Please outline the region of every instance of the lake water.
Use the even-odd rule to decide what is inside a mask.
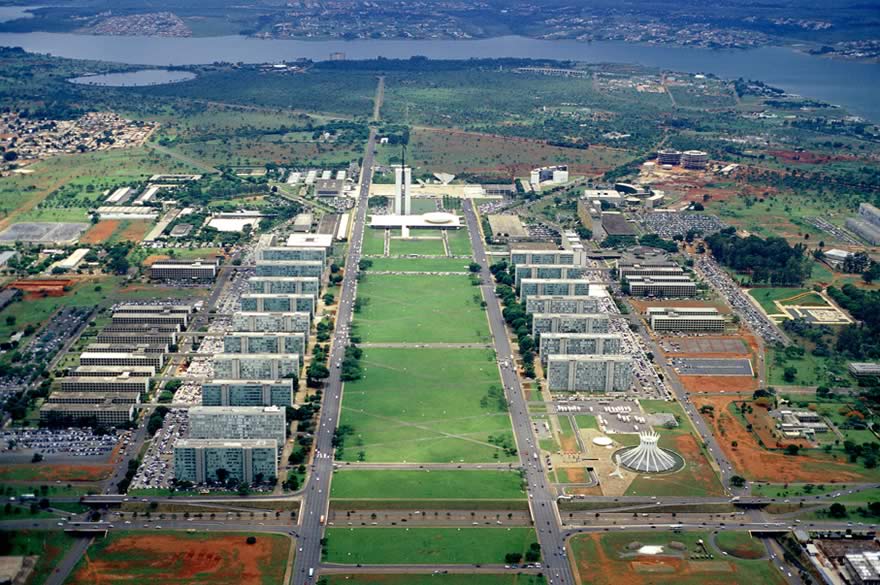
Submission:
[[[34,10],[41,7],[33,6],[0,6],[0,22],[5,22],[25,18],[33,18],[33,13],[28,11]]]
[[[501,37],[477,40],[372,40],[336,41],[263,40],[237,36],[194,38],[127,37],[97,36],[56,33],[0,33],[0,46],[18,46],[28,51],[72,58],[89,59],[158,66],[203,64],[217,61],[259,63],[308,58],[315,60],[327,59],[332,52],[344,52],[347,59],[427,57],[453,59],[513,57],[575,60],[592,63],[630,63],[692,73],[712,73],[725,78],[747,78],[760,80],[794,93],[840,105],[854,113],[880,122],[880,100],[876,98],[880,84],[880,65],[822,58],[779,47],[767,47],[750,50],[722,50],[644,45],[619,42],[546,41],[519,37]]]
[[[96,75],[89,75],[70,79],[71,82],[86,85],[93,85],[113,87],[145,86],[179,82],[194,79],[197,75],[188,71],[174,71],[163,69],[145,69],[131,72]]]

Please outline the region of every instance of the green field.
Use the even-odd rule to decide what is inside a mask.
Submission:
[[[413,574],[409,575],[389,574],[383,575],[375,574],[365,575],[357,574],[353,575],[335,574],[321,578],[326,580],[327,585],[546,585],[545,577],[538,575],[457,574],[425,575]]]
[[[503,564],[506,553],[517,552],[525,554],[531,544],[537,540],[534,529],[523,527],[499,528],[386,528],[330,528],[326,529],[327,551],[324,560],[333,563],[358,564]]]
[[[384,255],[384,246],[385,230],[379,229],[365,229],[363,237],[362,251],[363,255],[376,256]]]
[[[505,401],[500,396],[502,391],[493,351],[473,349],[392,349],[366,348],[361,362],[363,369],[363,379],[345,383],[340,425],[349,425],[354,431],[346,438],[341,460],[356,461],[361,453],[367,462],[483,462],[516,460],[502,446],[512,446],[512,435]]]
[[[364,342],[407,342],[417,343],[436,342],[459,343],[490,342],[488,324],[480,303],[480,291],[464,276],[368,275],[359,286],[358,295],[364,306],[355,316],[355,329]]]
[[[594,429],[598,430],[598,423],[596,417],[592,415],[574,415],[575,421],[578,429]]]
[[[369,270],[376,271],[407,272],[467,272],[469,262],[467,259],[438,257],[424,258],[403,258],[373,257],[369,260],[373,263]]]
[[[0,554],[12,556],[39,556],[34,570],[27,582],[35,585],[44,583],[52,573],[63,556],[74,543],[74,538],[60,531],[17,530],[13,532],[7,531],[0,532],[0,543],[2,543],[2,550]]]
[[[467,470],[402,471],[382,470],[343,470],[335,473],[332,482],[331,497],[353,499],[460,499],[469,500],[492,499],[525,499],[525,494],[519,474],[511,471]]]
[[[574,565],[584,582],[593,585],[613,585],[617,583],[650,583],[654,585],[755,585],[784,585],[785,579],[768,560],[745,560],[732,556],[724,556],[713,547],[709,533],[691,532],[672,534],[668,533],[629,532],[608,534],[576,535],[570,541],[569,546],[574,556]],[[681,553],[667,548],[668,554],[644,556],[628,553],[625,547],[635,542],[645,545],[656,545],[668,547],[672,540],[687,546],[686,552]],[[705,542],[711,559],[707,557],[698,540]],[[741,537],[727,537],[728,542],[739,541]],[[642,567],[638,563],[639,558],[649,564]]]
[[[780,311],[773,301],[782,301],[789,298],[809,291],[807,289],[793,288],[757,288],[748,290],[748,294],[757,301],[767,314],[778,314]]]
[[[473,252],[471,246],[469,232],[465,227],[459,230],[446,230],[449,250],[452,255],[464,255],[471,256]]]
[[[752,483],[751,495],[775,498],[780,497],[784,498],[823,495],[840,492],[841,496],[835,497],[833,501],[858,503],[880,501],[880,488],[871,488],[849,494],[848,491],[856,487],[856,484],[838,484],[834,483],[820,484],[813,484],[811,488],[807,489],[805,484],[764,484]],[[818,501],[827,502],[824,498]]]
[[[439,234],[430,236],[414,235],[412,231],[410,239],[397,238],[392,238],[390,242],[390,255],[396,255],[445,256],[445,251],[442,240],[439,236]]]
[[[715,536],[715,542],[722,551],[741,559],[758,559],[766,555],[765,547],[756,539],[746,532],[726,531],[720,531]]]

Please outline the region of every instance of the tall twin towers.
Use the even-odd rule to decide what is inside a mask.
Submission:
[[[394,204],[393,211],[393,215],[411,215],[411,192],[412,170],[410,167],[403,165],[398,165],[394,167],[395,179]]]

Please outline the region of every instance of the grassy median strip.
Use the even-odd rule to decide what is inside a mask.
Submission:
[[[528,527],[484,528],[389,528],[379,527],[374,528],[328,528],[326,532],[327,543],[324,561],[333,563],[372,565],[379,564],[504,564],[506,553],[525,553],[537,539],[533,528]]]
[[[428,499],[485,500],[525,499],[520,473],[510,471],[466,470],[415,470],[411,471],[385,470],[344,470],[336,473],[333,479],[331,493],[331,498],[364,499]]]

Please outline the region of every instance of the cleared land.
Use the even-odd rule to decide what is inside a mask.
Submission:
[[[104,539],[96,541],[89,549],[85,557],[78,565],[69,581],[70,585],[127,582],[174,584],[210,584],[263,585],[267,583],[279,583],[283,580],[291,539],[280,535],[258,534],[254,545],[245,544],[246,534],[196,534],[176,533],[150,534],[130,532],[114,532]]]
[[[467,278],[462,276],[372,275],[368,275],[360,284],[358,294],[363,307],[355,316],[355,329],[365,342],[411,342],[415,343],[438,342],[456,343],[489,342],[490,338],[486,317],[479,303],[482,299],[478,288],[472,286]]]
[[[742,584],[783,585],[785,581],[768,560],[745,560],[732,557],[722,557],[709,543],[709,535],[705,533],[685,533],[672,535],[660,533],[627,533],[623,534],[601,534],[580,535],[574,536],[568,545],[574,554],[573,564],[583,583],[594,585],[721,585]],[[664,546],[664,551],[657,555],[637,554],[637,546],[632,551],[627,547],[632,544]],[[677,550],[671,547],[672,541],[685,545],[685,550]],[[711,556],[696,542],[701,538],[706,545]]]
[[[494,528],[328,528],[326,532],[327,544],[326,562],[357,564],[502,564],[507,553],[516,552],[524,554],[537,539],[534,529],[522,527]]]
[[[812,483],[826,483],[833,479],[839,483],[846,482],[875,481],[876,470],[866,469],[860,465],[847,463],[842,451],[836,454],[828,454],[818,449],[804,450],[797,456],[788,456],[781,450],[771,451],[759,444],[756,435],[747,430],[741,418],[732,412],[731,405],[736,397],[697,397],[694,402],[697,407],[712,406],[712,411],[703,415],[712,428],[725,454],[741,475],[751,480],[779,483],[797,482]]]
[[[429,471],[423,470],[403,471],[381,470],[345,470],[335,473],[332,483],[331,498],[368,499],[462,499],[469,500],[492,499],[524,499],[525,495],[519,473],[503,471],[463,470],[447,471],[443,470]]]
[[[468,462],[509,461],[515,459],[501,446],[514,447],[510,423],[492,350],[470,349],[389,349],[367,348],[362,358],[363,378],[346,383],[340,424],[353,430],[345,439],[345,447],[340,459],[357,460],[362,452],[366,462]]]

